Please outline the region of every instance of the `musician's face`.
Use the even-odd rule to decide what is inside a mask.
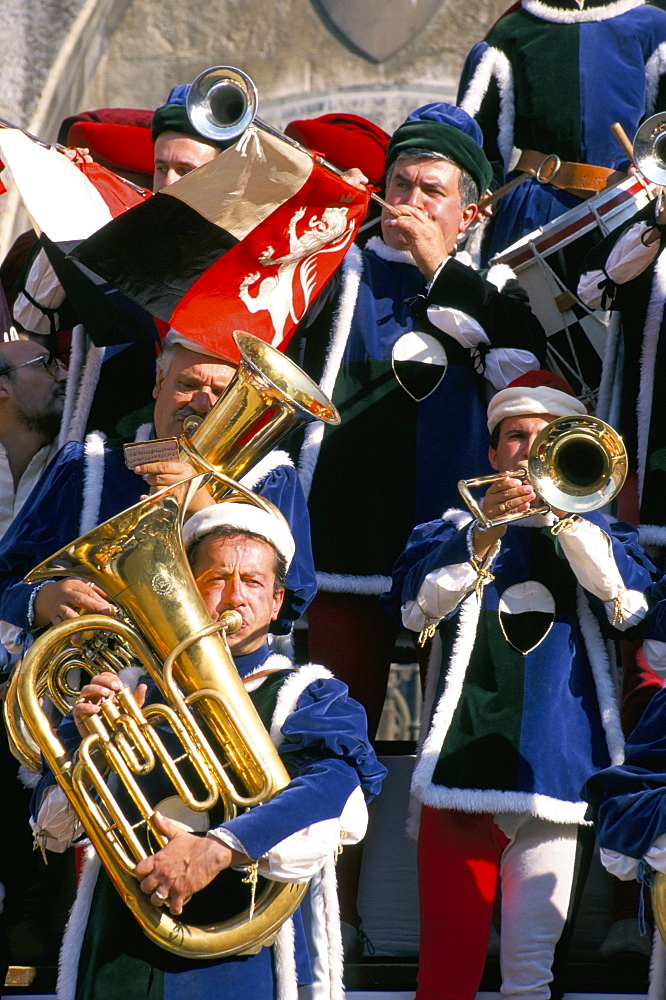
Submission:
[[[192,351],[179,345],[174,350],[172,359],[165,374],[159,373],[152,395],[155,400],[154,422],[157,438],[178,436],[182,433],[183,422],[188,415],[195,414],[205,417],[235,374],[236,368],[231,363],[213,360],[210,356]]]
[[[535,439],[544,427],[557,418],[549,415],[524,415],[515,417],[507,417],[501,422],[497,449],[489,448],[489,458],[492,468],[501,472],[508,472],[519,469],[526,469],[529,451]]]
[[[438,225],[444,236],[449,254],[456,243],[458,236],[465,231],[477,215],[476,205],[463,206],[459,187],[460,169],[454,164],[441,160],[419,159],[406,157],[397,159],[390,172],[385,201],[394,206],[411,206],[421,211]],[[396,229],[385,224],[393,216],[384,208],[381,215],[383,240],[391,247],[402,250],[409,249],[407,241]]]
[[[282,589],[275,590],[275,552],[271,545],[262,540],[241,534],[228,537],[207,536],[197,547],[192,568],[199,591],[212,618],[216,619],[226,610],[239,610],[244,624],[239,631],[228,637],[228,643],[235,656],[255,651],[266,641],[271,621],[277,618],[284,594]]]
[[[1,345],[0,356],[3,368],[11,367],[15,370],[0,378],[0,394],[6,419],[7,433],[11,434],[18,427],[35,432],[47,442],[51,442],[59,432],[66,391],[67,370],[61,362],[54,361],[46,367],[49,357],[48,352],[35,343],[28,341],[15,341]],[[33,364],[26,364],[39,358],[44,360]]]
[[[214,158],[218,152],[216,148],[202,141],[201,142],[185,134],[172,131],[167,131],[160,134],[155,141],[154,148],[154,160],[153,193],[157,192],[163,188],[170,185],[193,170]]]

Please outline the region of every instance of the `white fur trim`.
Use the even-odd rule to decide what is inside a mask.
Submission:
[[[642,498],[646,466],[653,397],[655,363],[664,313],[664,304],[666,300],[666,254],[662,251],[656,261],[642,339],[640,363],[640,381],[637,405],[637,454],[639,498]]]
[[[85,932],[88,921],[95,887],[101,866],[101,862],[92,847],[88,846],[85,851],[84,863],[78,885],[77,894],[68,919],[61,945],[56,993],[57,1000],[75,1000],[79,961]]]
[[[613,0],[602,7],[578,10],[572,10],[548,6],[539,0],[522,0],[522,8],[534,16],[544,20],[556,23],[569,23],[603,21],[620,15],[645,4],[645,0]]]
[[[183,542],[186,547],[196,540],[202,538],[218,527],[226,526],[259,535],[268,540],[284,558],[288,568],[293,558],[295,550],[295,542],[285,518],[277,516],[249,503],[227,503],[221,502],[205,508],[191,516],[183,528]]]
[[[335,860],[330,856],[325,862],[323,868],[311,879],[310,886],[311,926],[310,931],[310,943],[317,957],[314,981],[310,996],[312,1000],[344,1000],[343,975],[343,953]]]
[[[499,263],[492,266],[489,270],[486,276],[487,280],[492,284],[501,292],[507,283],[512,280],[516,280],[516,276],[514,272],[508,265]]]
[[[283,466],[294,468],[293,460],[285,451],[276,449],[270,452],[239,480],[241,484],[251,490],[253,490],[265,480],[269,474]]]
[[[82,324],[78,324],[73,327],[65,399],[59,437],[59,447],[63,446],[69,439],[68,434],[74,410],[85,357],[85,351],[87,338]]]
[[[481,608],[481,604],[473,593],[463,601],[459,609],[457,633],[450,659],[444,688],[425,738],[412,776],[411,793],[421,802],[425,801],[426,791],[432,787],[432,779],[442,745],[461,695],[464,679],[474,645]],[[437,672],[436,665],[431,661],[428,680],[430,685],[430,676]]]
[[[89,345],[87,352],[79,384],[75,407],[67,432],[67,441],[83,441],[85,430],[105,355],[105,348]]]
[[[267,671],[271,672],[275,672],[283,670],[294,670],[293,660],[281,653],[272,653],[265,661],[243,679],[243,684],[248,692],[253,691],[260,687],[264,680]]]
[[[104,450],[106,438],[101,432],[94,431],[87,436],[84,443],[84,473],[83,502],[79,527],[79,533],[83,535],[98,525],[105,471]]]
[[[556,417],[571,415],[587,415],[587,409],[581,401],[565,392],[546,386],[514,386],[498,391],[488,404],[488,429],[490,433],[504,418],[536,414],[550,415]]]
[[[435,695],[441,667],[442,653],[441,635],[438,630],[433,637],[426,670],[426,681],[421,713],[420,733],[416,749],[416,760],[420,759],[434,705]],[[420,822],[421,802],[411,791],[406,828],[407,835],[412,839],[417,840]]]
[[[389,590],[392,582],[391,577],[379,575],[358,576],[354,575],[323,573],[317,573],[316,577],[318,590],[334,593],[348,593],[377,596]]]
[[[150,421],[139,426],[136,431],[134,441],[137,442],[143,442],[151,440],[154,436],[154,424]]]
[[[666,526],[642,524],[638,526],[639,541],[642,546],[650,545],[662,547],[666,545]]]
[[[411,264],[416,267],[416,262],[410,251],[391,247],[379,236],[373,236],[366,244],[366,249],[370,250],[376,254],[380,259],[391,262]]]
[[[581,632],[588,656],[595,685],[601,718],[606,738],[608,750],[612,765],[621,764],[624,759],[624,736],[621,728],[617,693],[612,677],[611,665],[605,641],[598,622],[591,610],[583,589],[577,586],[577,609]]]
[[[341,271],[342,285],[337,308],[332,325],[332,331],[320,386],[323,393],[331,399],[349,336],[363,269],[363,261],[361,252],[356,246],[352,246],[343,260]],[[307,426],[301,451],[298,469],[304,494],[308,498],[326,426],[323,421],[314,421]]]
[[[666,73],[666,43],[662,42],[656,48],[647,61],[645,70],[646,80],[646,114],[650,115],[654,114],[656,106],[659,85],[661,77]]]
[[[618,361],[618,351],[620,340],[621,321],[619,311],[611,311],[604,344],[604,355],[602,365],[602,372],[595,414],[601,419],[613,424],[613,401],[616,385]]]
[[[273,953],[275,970],[277,994],[277,1000],[298,1000],[298,990],[295,957],[295,937],[293,920],[291,916],[281,927],[275,940]]]
[[[31,789],[35,788],[40,781],[42,776],[38,771],[33,771],[25,765],[21,764],[18,769],[17,776],[17,780],[26,788]]]
[[[298,699],[310,684],[317,680],[334,677],[332,673],[326,668],[318,664],[308,663],[298,668],[285,681],[280,688],[274,711],[270,729],[270,737],[275,746],[279,747],[284,739],[281,730],[289,715],[295,710]],[[274,657],[270,657],[263,666],[264,670],[273,661]]]
[[[505,53],[491,45],[480,59],[460,106],[474,118],[478,115],[483,99],[486,95],[492,78],[496,80],[499,92],[500,106],[498,121],[498,147],[503,160],[506,173],[512,169],[519,153],[514,146],[515,118],[515,106],[513,72],[511,65]]]
[[[457,530],[461,530],[466,526],[470,524],[474,519],[469,512],[455,508],[448,508],[442,515],[441,520],[452,523]]]

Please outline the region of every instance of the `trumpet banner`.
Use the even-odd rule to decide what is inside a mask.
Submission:
[[[121,290],[141,306],[202,346],[237,361],[239,356],[232,334],[235,329],[247,330],[276,347],[284,349],[304,313],[339,264],[354,239],[367,208],[369,195],[315,162],[314,156],[251,127],[236,145],[100,230],[73,250],[71,257]]]

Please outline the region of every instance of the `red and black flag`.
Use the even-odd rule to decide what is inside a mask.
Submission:
[[[238,329],[249,331],[277,347],[284,348],[302,316],[340,262],[353,241],[366,211],[369,195],[317,163],[312,155],[253,127],[234,146],[101,229],[71,252],[72,258],[122,291],[138,304],[196,342],[235,361],[239,355],[231,334]]]

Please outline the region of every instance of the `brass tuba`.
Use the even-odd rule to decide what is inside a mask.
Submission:
[[[244,492],[237,481],[296,428],[316,419],[334,426],[341,421],[337,410],[316,384],[294,363],[282,353],[253,335],[236,330],[234,337],[241,355],[240,363],[232,380],[205,418],[193,415],[186,419],[181,444],[181,457],[197,471],[211,473],[207,486],[216,500],[232,492],[237,497]],[[45,663],[36,683],[39,696],[46,695],[63,715],[69,711],[77,695],[72,676],[77,670],[93,675],[103,669],[118,671],[128,662],[120,642],[111,649],[106,641],[73,631],[68,645],[61,644],[50,665]],[[11,676],[3,709],[10,747],[15,757],[31,770],[40,771],[40,748],[27,731],[17,706],[16,689],[19,671],[15,670]],[[246,492],[245,497],[282,518],[281,512],[266,500]]]
[[[182,545],[182,517],[190,495],[213,474],[208,471],[133,506],[56,552],[26,576],[27,583],[69,575],[100,585],[119,612],[119,616],[84,615],[52,627],[35,640],[14,676],[7,718],[15,741],[22,745],[25,733],[38,747],[79,818],[114,885],[148,937],[164,949],[184,957],[203,959],[252,953],[271,942],[308,887],[260,879],[260,888],[238,915],[215,924],[195,925],[153,905],[134,877],[135,864],[166,842],[152,815],[165,805],[147,800],[139,778],[160,764],[180,800],[176,813],[195,829],[206,828],[197,821],[219,802],[226,817],[266,801],[289,783],[289,777],[238,675],[224,635],[240,627],[238,612],[229,612],[213,623],[196,588]],[[263,425],[281,423],[281,436],[310,418],[338,422],[336,409],[297,367],[273,349],[251,337],[238,334],[239,347],[249,353],[232,383],[186,444],[186,453],[219,477],[230,500],[241,498],[275,514],[277,509],[221,472],[226,447],[232,473],[240,474],[276,444],[277,436]],[[102,668],[137,659],[155,682],[164,701],[141,710],[126,686],[94,716],[75,760],[59,741],[41,704],[45,686],[53,682],[51,664],[66,677],[70,648],[87,649],[90,637],[102,637]],[[106,781],[107,769],[116,775],[132,805],[129,817]],[[169,727],[180,749],[174,754],[157,732],[160,725]],[[87,653],[74,653],[75,666],[90,664]],[[195,447],[197,435],[211,446],[201,455]],[[254,452],[245,434],[258,427]],[[289,371],[297,384],[289,390],[287,376]],[[196,779],[188,782],[185,771],[193,771]],[[218,429],[208,437],[209,421]]]
[[[622,440],[612,427],[596,417],[580,415],[565,415],[547,424],[533,442],[528,456],[527,471],[505,472],[458,482],[458,489],[465,502],[483,528],[505,524],[515,520],[547,512],[553,507],[572,513],[590,512],[608,504],[620,491],[627,475],[627,454]],[[471,492],[472,487],[497,481],[507,476],[528,479],[537,495],[537,505],[522,513],[513,513],[490,519],[484,514]]]

